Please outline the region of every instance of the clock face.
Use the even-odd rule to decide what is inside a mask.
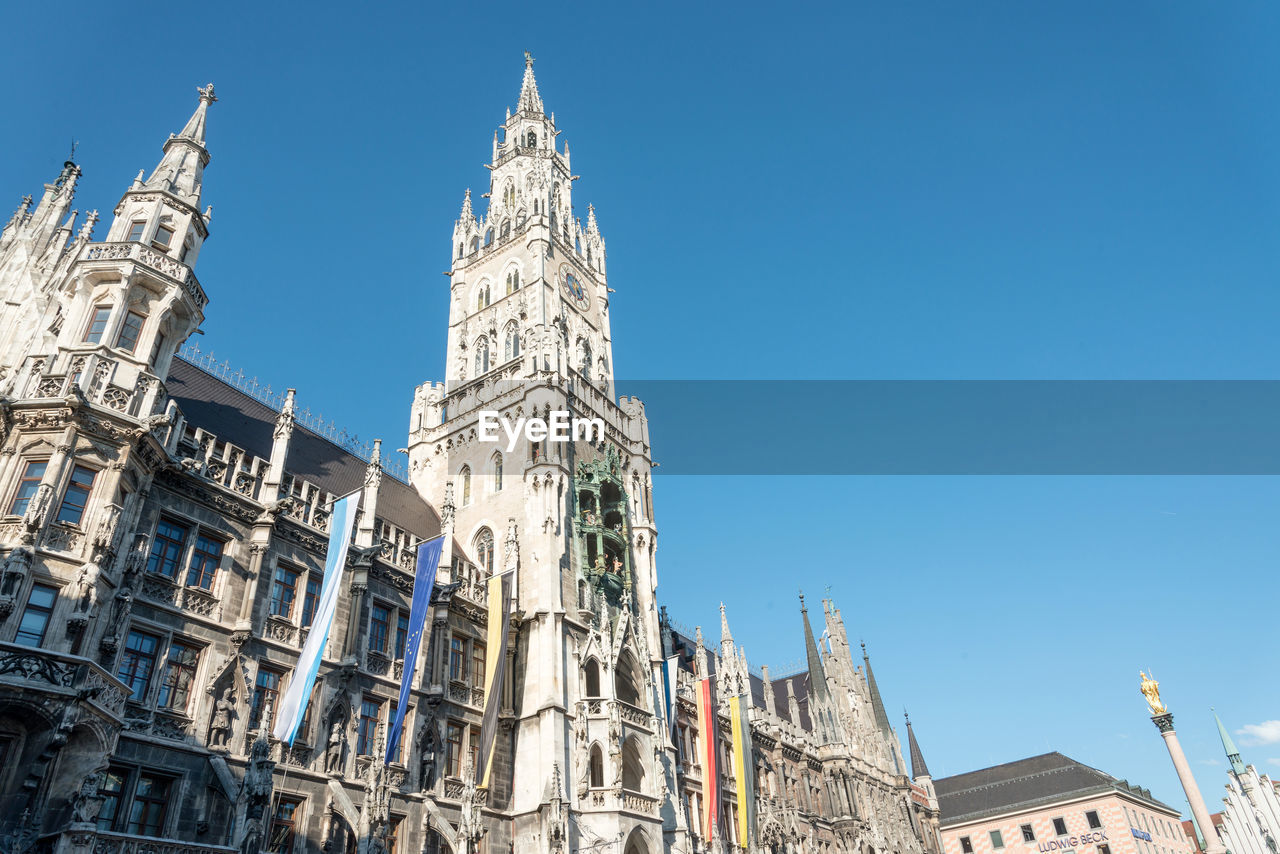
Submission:
[[[560,269],[561,286],[564,294],[579,310],[584,310],[589,306],[590,300],[586,289],[582,282],[568,265],[563,265]]]

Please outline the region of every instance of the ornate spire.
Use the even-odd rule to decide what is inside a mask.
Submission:
[[[525,69],[517,110],[521,112],[532,112],[543,115],[543,104],[539,95],[533,70],[534,57],[526,50],[525,55]]]
[[[921,750],[916,739],[908,714],[903,710],[907,728],[912,775],[913,779],[918,779],[931,776],[926,764]]]
[[[885,711],[883,702],[875,680],[866,650],[865,642],[861,642],[861,646],[863,654],[865,669],[865,675],[872,701],[874,713],[877,724],[881,731],[887,735],[892,731]]]
[[[586,229],[588,236],[599,236],[599,229],[593,205],[588,204],[588,215]]]
[[[732,645],[733,640],[727,619],[725,606],[722,601],[719,606],[721,622],[721,646]]]
[[[1223,723],[1214,710],[1214,715],[1224,750],[1234,774],[1238,777],[1245,775],[1246,770],[1240,754]]]
[[[800,600],[805,637],[807,659],[811,689],[816,700],[824,700],[828,699],[828,693],[825,673],[811,627],[803,593],[800,593]]]
[[[471,198],[471,191],[469,187],[465,192],[461,211],[459,219],[462,224],[466,225],[475,221]]]
[[[208,165],[210,158],[206,146],[207,109],[216,99],[212,83],[205,87],[196,88],[200,99],[195,111],[178,134],[170,136],[163,146],[164,156],[143,186],[153,190],[158,189],[195,200],[191,203],[197,208],[201,191],[203,170]]]

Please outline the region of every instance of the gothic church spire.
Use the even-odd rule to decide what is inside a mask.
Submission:
[[[801,592],[800,599],[805,635],[806,650],[811,689],[816,699],[825,701],[828,697],[828,691],[825,673],[809,620],[803,594]]]
[[[517,110],[521,112],[533,112],[541,115],[544,111],[543,104],[539,94],[533,71],[534,57],[526,50],[525,55],[525,68]]]
[[[908,736],[912,778],[917,780],[923,777],[931,777],[920,748],[917,741],[908,715],[904,712]]]

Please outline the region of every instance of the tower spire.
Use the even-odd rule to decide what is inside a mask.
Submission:
[[[1246,774],[1246,770],[1240,754],[1228,732],[1215,710],[1214,715],[1224,750],[1233,772],[1238,778]]]
[[[878,726],[887,736],[891,729],[880,693],[876,683],[866,650],[865,642],[861,642],[861,647],[863,654],[866,678],[872,701],[875,718]]]
[[[525,68],[517,110],[521,112],[531,112],[543,115],[544,110],[542,101],[538,92],[537,86],[533,71],[534,57],[526,50],[525,55]]]
[[[807,659],[811,688],[816,699],[823,700],[828,699],[828,693],[825,673],[809,621],[807,609],[805,605],[803,592],[800,597],[802,616],[804,627]]]
[[[908,714],[903,710],[907,728],[912,777],[917,780],[923,777],[931,777],[920,748],[917,741]]]
[[[198,206],[201,191],[203,170],[208,164],[210,159],[206,146],[207,111],[210,104],[218,100],[214,92],[214,87],[212,83],[197,89],[199,99],[196,109],[178,134],[170,136],[163,146],[164,156],[144,185],[145,189],[165,191],[184,198],[194,206]]]

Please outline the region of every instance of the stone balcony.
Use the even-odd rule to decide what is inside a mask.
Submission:
[[[41,854],[238,854],[238,849],[227,846],[213,845],[166,838],[144,837],[97,830],[95,825],[72,825],[72,827],[60,833],[42,837],[33,849]]]
[[[118,726],[123,721],[125,700],[128,694],[127,686],[95,662],[87,658],[9,643],[0,642],[0,692],[11,689],[29,698],[40,695],[49,700],[79,702],[105,720]]]

